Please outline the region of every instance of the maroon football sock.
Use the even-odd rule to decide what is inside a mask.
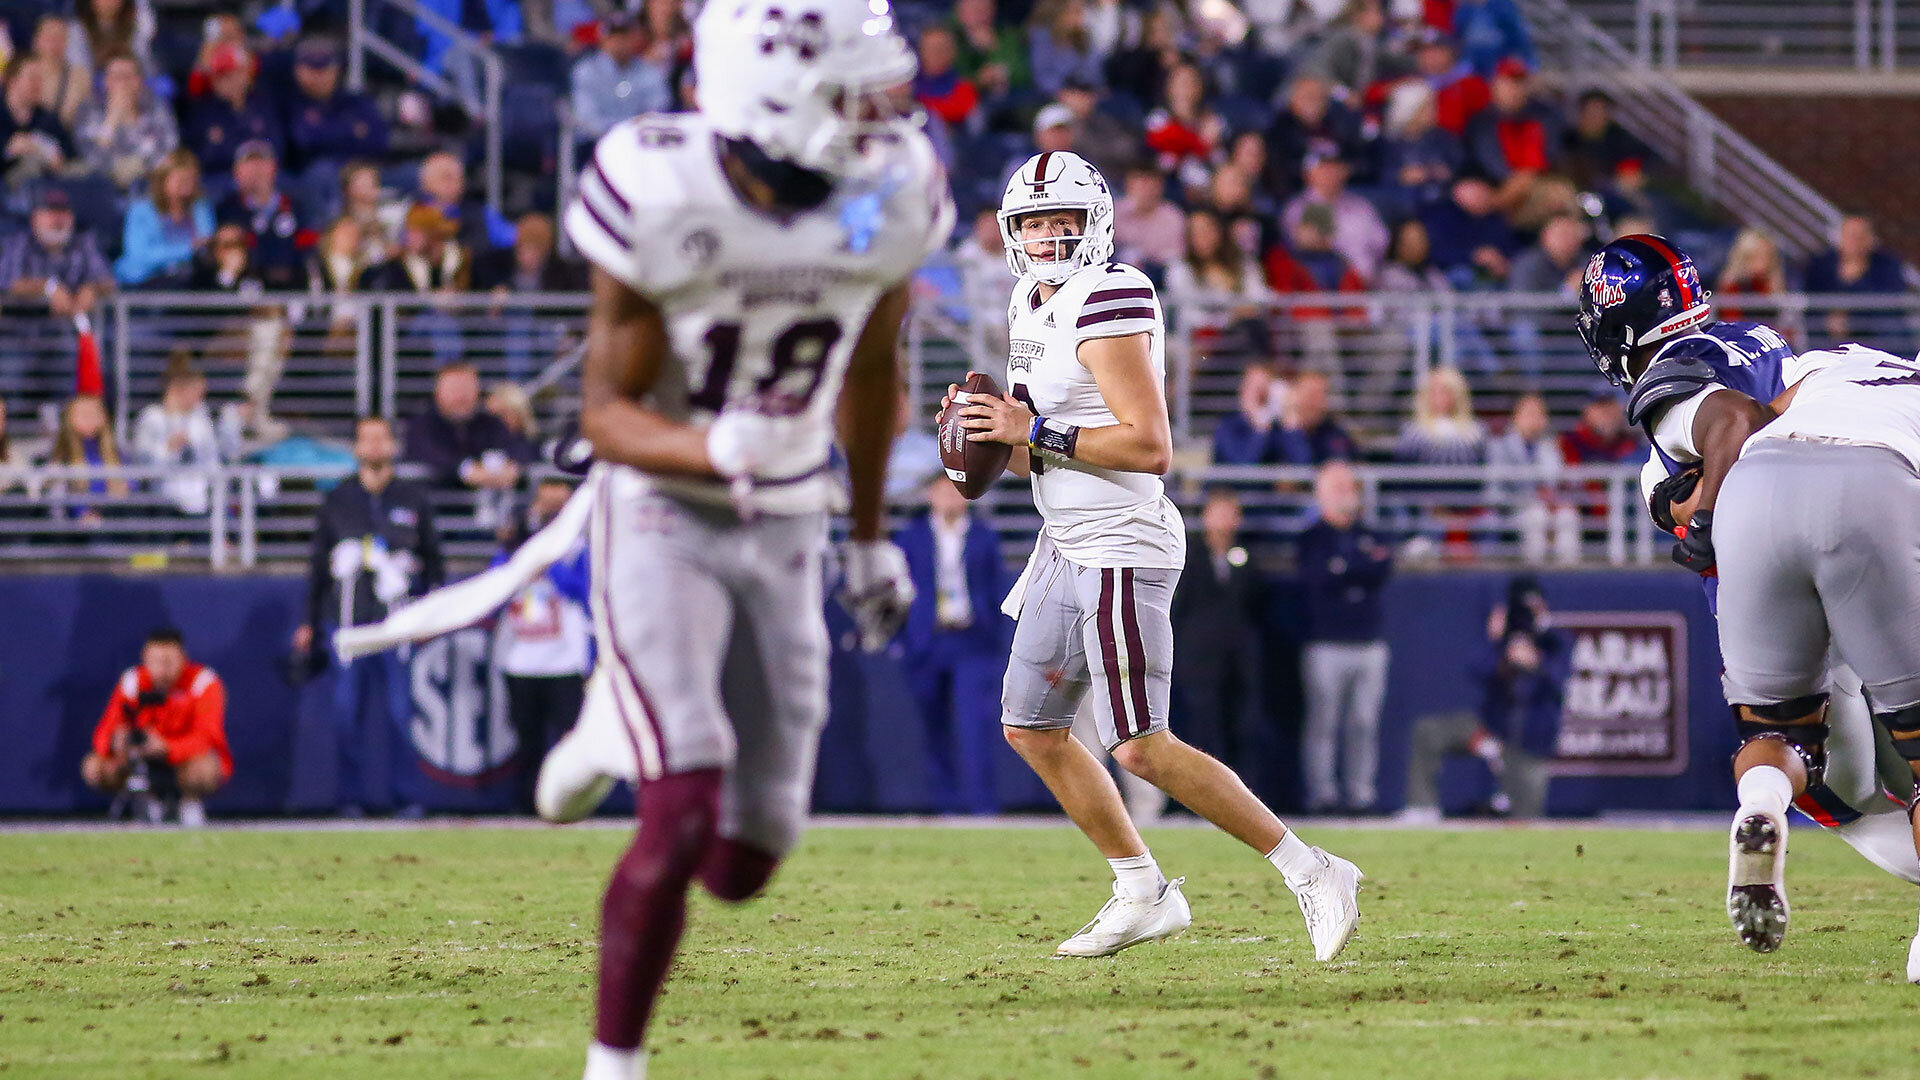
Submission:
[[[709,846],[698,872],[700,879],[710,894],[723,901],[737,903],[752,899],[766,886],[779,865],[779,858],[740,841],[717,836]]]
[[[665,981],[684,927],[687,890],[714,838],[723,773],[714,768],[665,777],[642,784],[637,801],[640,824],[635,839],[615,869],[604,895],[596,1027],[596,1041],[616,1049],[639,1048],[657,996]]]

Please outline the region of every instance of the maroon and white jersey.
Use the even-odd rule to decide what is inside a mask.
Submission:
[[[1042,302],[1038,282],[1024,277],[1015,287],[1010,307],[1009,393],[1044,417],[1085,428],[1118,424],[1091,372],[1079,359],[1079,345],[1092,339],[1147,334],[1154,375],[1165,378],[1164,319],[1154,286],[1142,270],[1117,262],[1084,268],[1068,278],[1050,298]],[[1185,561],[1185,526],[1179,511],[1166,496],[1159,475],[1112,470],[1035,451],[1032,490],[1048,536],[1066,559],[1082,567],[1181,568]]]
[[[719,136],[700,114],[647,114],[616,125],[598,143],[563,219],[568,235],[585,258],[661,307],[674,356],[649,394],[649,404],[670,417],[703,425],[725,408],[748,408],[804,418],[790,469],[754,488],[754,509],[771,513],[802,513],[829,507],[834,487],[827,473],[835,406],[852,351],[880,295],[907,279],[949,237],[954,219],[947,181],[928,139],[917,128],[874,145],[860,174],[837,181],[833,195],[819,207],[786,217],[745,204],[721,171]],[[651,487],[677,497],[720,505],[731,501],[724,482],[648,477]]]

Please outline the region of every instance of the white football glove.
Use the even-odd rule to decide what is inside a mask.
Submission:
[[[839,599],[854,620],[860,634],[862,647],[870,653],[883,649],[905,622],[916,593],[903,552],[891,541],[849,541],[842,544],[843,585]]]
[[[719,414],[707,428],[706,443],[709,458],[717,474],[729,481],[753,481],[781,475],[783,470],[791,471],[796,460],[806,460],[809,443],[819,441],[809,438],[798,417],[769,415],[744,409],[730,409]]]

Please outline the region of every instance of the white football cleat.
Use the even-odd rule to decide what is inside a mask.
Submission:
[[[1295,894],[1318,960],[1324,962],[1333,960],[1344,949],[1355,933],[1358,917],[1357,892],[1364,875],[1352,862],[1314,846],[1313,851],[1327,864],[1297,885],[1289,885]]]
[[[1057,947],[1055,957],[1091,958],[1112,955],[1137,944],[1176,937],[1192,924],[1190,908],[1181,890],[1185,878],[1177,878],[1166,883],[1155,900],[1141,900],[1122,896],[1118,891],[1100,910],[1092,921]]]
[[[1788,832],[1785,814],[1772,811],[1741,809],[1736,815],[1730,832],[1729,847],[1730,854],[1727,905],[1728,915],[1743,944],[1761,953],[1776,951],[1784,939],[1790,914],[1784,886],[1784,871]]]
[[[1910,946],[1907,962],[1907,982],[1920,984],[1920,934],[1917,934]]]
[[[631,736],[623,728],[610,680],[603,663],[588,680],[580,715],[574,727],[558,741],[543,761],[536,786],[535,803],[539,816],[550,822],[563,824],[577,822],[592,814],[619,780],[635,782],[640,774]]]

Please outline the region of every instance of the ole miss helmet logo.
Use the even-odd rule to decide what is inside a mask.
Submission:
[[[1618,281],[1607,279],[1604,273],[1604,255],[1596,254],[1590,259],[1583,278],[1594,305],[1601,308],[1611,307],[1624,303],[1627,299],[1625,289]]]

